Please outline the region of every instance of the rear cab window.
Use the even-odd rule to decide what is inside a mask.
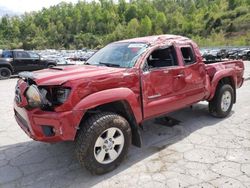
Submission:
[[[196,63],[196,60],[193,49],[192,47],[188,45],[189,46],[185,46],[180,48],[181,50],[182,55],[184,63],[184,65],[190,65]]]

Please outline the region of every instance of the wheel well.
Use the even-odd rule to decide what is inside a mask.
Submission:
[[[56,66],[56,64],[54,63],[48,63],[47,66],[48,67],[52,65],[52,66]]]
[[[138,127],[139,127],[136,121],[135,117],[131,108],[127,101],[117,101],[105,104],[104,104],[88,110],[87,111],[81,121],[82,122],[93,114],[105,111],[117,113],[123,117],[128,121],[131,128],[132,134],[132,144],[138,147],[141,147],[142,143],[140,133]]]
[[[13,70],[11,66],[9,65],[0,65],[0,68],[4,68],[3,67],[10,69],[11,73],[13,73]]]
[[[219,85],[223,85],[228,84],[232,86],[234,93],[234,101],[233,101],[235,104],[236,100],[236,90],[234,81],[232,77],[225,77],[223,78],[218,82],[217,87],[217,89]]]

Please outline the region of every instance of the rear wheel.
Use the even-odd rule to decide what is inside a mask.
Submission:
[[[56,65],[52,64],[48,64],[48,66],[46,67],[51,68],[55,66]]]
[[[3,67],[1,68],[0,69],[0,79],[6,79],[10,78],[11,74],[11,70],[9,68]]]
[[[244,55],[242,58],[242,60],[246,61],[247,60],[247,56]]]
[[[227,116],[228,116],[231,111],[233,104],[234,98],[235,98],[233,89],[231,85],[227,84],[223,85],[219,85],[216,92],[214,97],[209,103],[209,112],[214,116],[219,118],[223,118]]]
[[[101,112],[103,113],[96,114],[92,116],[86,121],[85,121],[81,127],[83,128],[79,130],[76,140],[76,154],[79,161],[81,165],[86,167],[91,173],[96,174],[102,174],[111,171],[117,167],[122,161],[125,157],[128,151],[128,149],[131,143],[131,131],[130,126],[126,119],[114,113],[108,112]]]

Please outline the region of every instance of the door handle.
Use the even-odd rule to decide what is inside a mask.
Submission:
[[[158,94],[150,96],[148,96],[148,99],[152,99],[157,98],[161,96],[162,95],[158,93]]]
[[[181,74],[179,74],[173,77],[176,78],[181,78],[185,76],[182,72]]]
[[[168,70],[164,70],[163,72],[164,74],[168,74],[170,72]]]

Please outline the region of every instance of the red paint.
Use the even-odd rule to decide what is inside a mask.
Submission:
[[[41,141],[52,142],[66,140],[74,140],[78,126],[86,111],[95,107],[115,101],[126,101],[130,107],[135,117],[138,124],[142,123],[144,120],[179,109],[203,100],[211,100],[214,95],[219,80],[225,77],[229,77],[234,83],[237,89],[242,85],[244,68],[243,62],[239,61],[229,61],[206,65],[202,62],[202,58],[197,45],[189,39],[184,37],[171,35],[161,35],[125,40],[119,42],[142,42],[150,44],[146,51],[137,61],[134,67],[129,69],[121,68],[115,68],[100,66],[72,66],[60,67],[64,70],[58,70],[48,69],[35,72],[34,80],[37,85],[51,87],[61,85],[71,88],[71,92],[69,97],[65,103],[55,108],[53,112],[43,111],[39,109],[28,110],[24,107],[28,104],[24,95],[27,86],[24,81],[19,80],[18,85],[20,88],[23,102],[18,105],[15,101],[14,109],[27,123],[28,128],[16,117],[18,123],[31,138]],[[173,45],[176,51],[178,66],[166,67],[146,72],[142,68],[146,59],[152,51],[166,45]],[[186,46],[191,46],[195,55],[196,63],[185,66],[180,48]],[[54,127],[56,131],[56,135],[51,137],[44,136],[41,127],[44,125],[50,125]]]

